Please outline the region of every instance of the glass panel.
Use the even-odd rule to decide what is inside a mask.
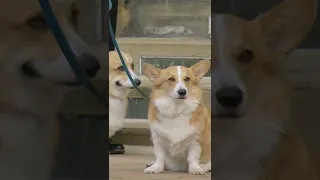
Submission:
[[[129,99],[128,108],[128,112],[126,117],[128,118],[137,119],[147,119],[148,99],[141,99],[131,98]]]
[[[120,0],[119,5],[117,31],[116,35],[119,37],[186,37],[209,38],[208,31],[208,18],[210,14],[211,1],[207,0]],[[92,42],[103,41],[107,41],[107,23],[105,15],[106,13],[105,9],[100,8],[107,5],[105,0],[90,1],[86,0],[78,0],[76,4],[81,4],[80,8],[76,7],[80,15],[78,18],[78,30],[84,39]],[[282,0],[259,1],[253,0],[240,1],[232,0],[215,1],[214,11],[218,13],[225,13],[229,12],[250,20],[270,8]],[[318,11],[318,15],[312,30],[306,38],[303,43],[300,44],[299,48],[316,48],[320,47],[320,43],[318,41],[320,34],[318,33],[320,28],[320,11]],[[97,14],[101,14],[102,18],[96,18]],[[188,34],[188,30],[192,30],[193,34]],[[316,5],[320,8],[320,2]],[[98,22],[95,26],[92,22]]]
[[[129,4],[119,3],[118,13],[117,36],[124,37],[177,37],[200,38],[209,38],[208,32],[209,16],[211,13],[211,0],[136,0],[134,1],[130,1]]]

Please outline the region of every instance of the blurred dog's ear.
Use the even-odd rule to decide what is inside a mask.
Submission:
[[[291,53],[304,39],[311,30],[313,26],[316,17],[317,11],[317,0],[285,0],[285,1],[276,6],[264,14],[260,15],[254,20],[259,22],[267,44],[270,49],[271,50],[278,54],[286,55]]]

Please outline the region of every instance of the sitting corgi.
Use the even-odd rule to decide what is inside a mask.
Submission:
[[[134,88],[134,87],[127,75],[122,64],[119,56],[116,51],[110,51],[109,54],[109,138],[113,136],[118,130],[122,129],[127,111],[128,100],[127,97],[129,93],[129,90]],[[139,77],[134,73],[134,67],[133,60],[126,52],[121,52],[122,55],[128,69],[137,86],[141,85],[141,81],[137,78]]]
[[[189,68],[181,66],[172,66],[162,70],[155,67],[149,64],[144,64],[143,69],[144,74],[153,82],[152,93],[148,113],[149,122],[152,139],[154,146],[155,157],[156,159],[154,163],[145,169],[144,173],[160,173],[165,170],[176,171],[186,171],[193,175],[203,175],[207,172],[211,171],[211,117],[207,108],[201,101],[202,95],[202,91],[199,85],[200,80],[208,71],[210,67],[210,60],[203,60]]]

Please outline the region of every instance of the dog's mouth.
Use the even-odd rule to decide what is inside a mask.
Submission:
[[[243,114],[236,113],[232,112],[227,112],[227,113],[212,115],[213,118],[220,118],[228,120],[238,120],[242,118]]]
[[[187,98],[186,96],[183,96],[175,98],[176,99],[183,100]]]
[[[116,85],[120,87],[122,87],[122,84],[118,81],[116,81]]]
[[[82,83],[78,81],[65,81],[67,82],[61,82],[55,84],[71,87],[77,87],[82,86]]]
[[[115,85],[116,83],[116,86],[121,87],[127,88],[130,89],[134,89],[134,87],[126,87],[121,84],[120,81],[116,81]]]
[[[21,65],[21,73],[26,77],[33,79],[43,79],[49,81],[54,84],[59,85],[71,87],[78,87],[82,85],[82,83],[77,80],[68,81],[60,82],[55,82],[51,80],[47,79],[41,75],[41,73],[33,66],[32,61],[27,61],[27,62]]]

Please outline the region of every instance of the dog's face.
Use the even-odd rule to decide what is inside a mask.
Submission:
[[[214,59],[215,63],[212,69],[212,115],[219,116],[238,117],[242,115],[252,106],[262,104],[266,104],[270,101],[277,88],[283,86],[283,74],[281,70],[282,63],[286,58],[299,44],[311,29],[315,16],[315,8],[309,2],[303,3],[303,1],[286,1],[268,12],[251,21],[244,20],[232,15],[225,14],[215,15],[213,18],[213,32],[214,43],[213,47],[215,57]]]
[[[200,79],[207,73],[210,68],[210,60],[203,60],[189,68],[181,66],[171,66],[167,68],[162,70],[155,67],[149,64],[144,64],[143,71],[144,75],[148,77],[153,83],[154,87],[153,92],[158,97],[169,97],[175,99],[187,99],[188,97],[193,98],[198,98],[199,88],[200,90],[199,83]]]
[[[57,86],[71,86],[79,84],[77,79],[60,49],[43,15],[39,2],[35,0],[19,0],[7,1],[1,0],[0,13],[0,47],[0,59],[2,75],[13,76],[19,77],[20,80]],[[71,11],[72,0],[50,0],[51,4],[57,19],[67,39],[79,62],[89,77],[94,77],[100,68],[100,63],[93,55],[88,47],[81,39],[73,29]]]
[[[116,51],[110,51],[109,54],[109,87],[110,93],[114,95],[119,93],[123,91],[127,93],[127,89],[133,89],[134,87],[126,73],[119,56]],[[138,86],[142,83],[141,82],[138,77],[134,72],[134,63],[132,57],[128,54],[124,52],[121,52],[123,58],[132,78]]]

